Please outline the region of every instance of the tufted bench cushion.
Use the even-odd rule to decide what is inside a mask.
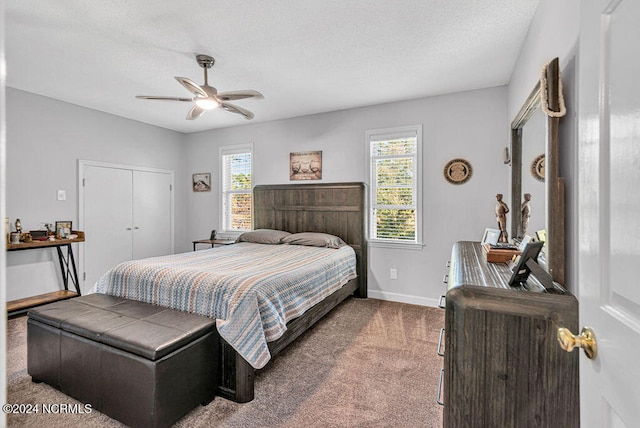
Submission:
[[[144,303],[100,294],[92,294],[35,308],[28,311],[28,371],[34,382],[45,382],[67,394],[130,426],[153,427],[170,426],[199,404],[212,401],[217,385],[217,333],[214,319]]]

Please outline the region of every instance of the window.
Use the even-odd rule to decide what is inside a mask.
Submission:
[[[366,136],[369,149],[370,163],[370,239],[372,243],[387,243],[395,246],[403,244],[421,244],[421,170],[421,147],[422,125],[367,131]]]
[[[220,148],[221,194],[221,215],[223,232],[237,232],[246,231],[251,229],[252,183],[252,146],[247,144],[242,146],[229,146]]]

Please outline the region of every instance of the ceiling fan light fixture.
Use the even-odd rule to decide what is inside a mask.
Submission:
[[[211,110],[219,107],[220,103],[216,100],[211,98],[206,98],[196,97],[195,100],[195,104],[199,107],[205,110]]]
[[[247,98],[264,99],[263,95],[257,91],[253,90],[238,90],[219,93],[216,88],[208,84],[207,70],[211,68],[216,60],[207,55],[196,55],[197,63],[204,69],[204,84],[200,85],[187,78],[175,76],[175,79],[186,89],[191,93],[192,97],[188,98],[159,96],[135,96],[138,98],[154,100],[165,100],[191,102],[195,104],[188,113],[186,119],[189,120],[194,120],[200,117],[206,111],[221,108],[228,112],[240,115],[245,119],[249,120],[253,118],[254,114],[250,111],[243,108],[227,102],[228,101],[242,100]]]

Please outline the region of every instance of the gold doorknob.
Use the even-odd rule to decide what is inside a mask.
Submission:
[[[569,329],[563,327],[558,329],[557,334],[557,338],[560,345],[563,350],[570,352],[576,347],[582,348],[589,359],[595,359],[597,352],[597,345],[595,335],[592,329],[588,327],[584,327],[581,331],[581,334],[577,336],[572,333]]]

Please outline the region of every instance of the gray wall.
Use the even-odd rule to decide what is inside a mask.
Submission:
[[[577,80],[575,60],[579,35],[580,11],[580,0],[568,0],[560,2],[552,0],[541,0],[522,48],[508,88],[508,113],[509,123],[515,116],[540,77],[543,65],[555,57],[559,59],[565,99],[567,106],[567,113],[560,121],[559,139],[560,147],[560,175],[565,178],[566,229],[566,287],[573,292],[578,291],[574,281],[577,276],[577,219],[576,208],[577,186],[577,95],[575,87]]]
[[[289,183],[288,168],[289,152],[323,150],[323,182],[367,181],[365,130],[422,123],[423,128],[423,207],[424,247],[421,251],[370,247],[369,296],[374,297],[434,306],[445,289],[442,281],[453,242],[460,240],[480,240],[485,227],[495,227],[495,193],[509,194],[509,168],[502,163],[502,150],[508,143],[509,132],[506,117],[506,87],[488,89],[347,110],[232,128],[209,131],[186,135],[188,172],[211,172],[215,190],[218,182],[218,146],[254,143],[254,184]],[[187,199],[189,216],[187,235],[189,239],[206,238],[211,228],[219,228],[219,194],[215,192],[190,193]],[[448,161],[458,157],[468,159],[473,167],[473,177],[465,184],[456,186],[445,182],[442,170]],[[397,268],[398,280],[390,280],[390,268]]]
[[[185,238],[186,212],[185,199],[190,183],[187,178],[182,134],[7,87],[7,193],[6,197],[7,215],[12,223],[19,217],[24,230],[40,229],[43,222],[53,223],[57,220],[69,220],[78,225],[78,159],[175,170],[175,231],[176,251],[189,251]],[[55,252],[49,249],[7,253],[7,300],[58,290],[61,283]],[[58,189],[66,190],[66,201],[57,201],[56,195]]]
[[[566,0],[562,1],[548,0],[540,0],[526,38],[521,50],[508,87],[508,115],[509,121],[514,118],[540,77],[543,65],[549,62],[555,57],[559,57],[560,69],[564,69],[574,55],[579,34],[580,12],[580,0]]]

